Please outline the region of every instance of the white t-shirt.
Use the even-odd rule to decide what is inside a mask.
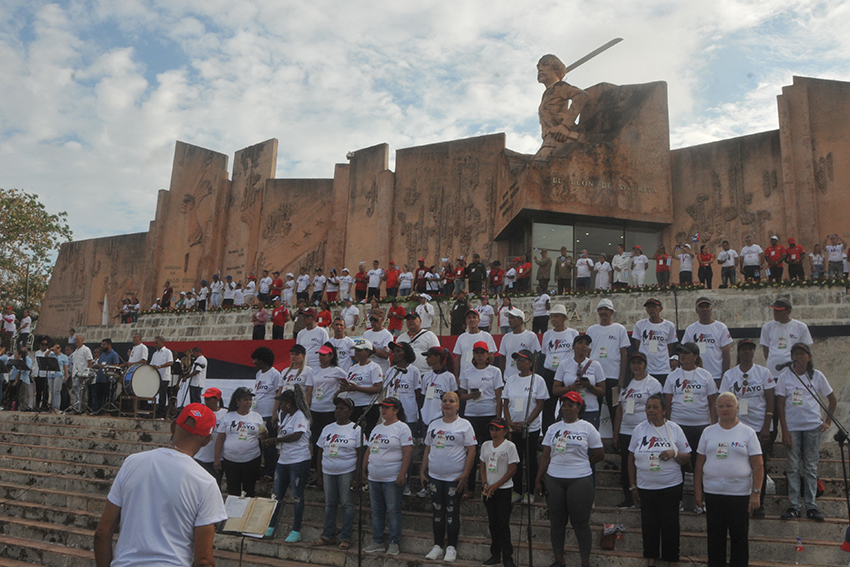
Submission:
[[[317,441],[316,445],[322,449],[322,472],[331,475],[338,475],[350,473],[356,469],[357,459],[357,449],[362,446],[361,428],[352,422],[345,425],[339,425],[334,421],[323,429]]]
[[[533,317],[540,317],[547,316],[549,312],[546,306],[551,299],[549,295],[544,293],[539,296],[535,298],[532,305],[533,313]]]
[[[306,292],[311,282],[311,280],[309,276],[305,274],[300,274],[296,281],[297,285],[296,290],[297,293],[302,293]]]
[[[409,272],[401,272],[398,277],[399,281],[399,289],[412,289],[412,284],[414,277],[413,273],[408,271]]]
[[[403,447],[412,446],[413,442],[409,426],[400,420],[398,420],[389,425],[382,423],[374,427],[370,436],[367,448],[368,454],[368,480],[376,482],[395,482],[400,474],[403,458]]]
[[[261,452],[259,442],[260,434],[267,431],[263,418],[259,413],[252,411],[243,416],[234,411],[227,413],[217,425],[216,430],[221,434],[225,434],[225,439],[222,454],[223,459],[233,462],[242,463],[250,461],[260,456]]]
[[[14,313],[10,314],[3,314],[3,326],[5,331],[9,333],[14,335],[17,329],[16,324],[16,317]]]
[[[460,388],[469,392],[475,389],[480,390],[480,397],[466,400],[465,416],[497,416],[496,397],[496,391],[504,387],[504,383],[502,379],[502,374],[498,367],[490,365],[480,369],[471,365],[460,372]]]
[[[313,278],[313,289],[314,293],[323,291],[325,286],[327,282],[327,278],[323,275],[318,275]]]
[[[353,360],[354,348],[355,344],[353,338],[346,336],[339,339],[332,337],[328,340],[337,348],[337,361],[339,367],[347,372],[351,365]]]
[[[453,354],[461,355],[460,373],[469,368],[474,368],[472,363],[473,359],[473,345],[477,342],[482,341],[487,342],[488,352],[493,353],[497,353],[497,348],[491,334],[484,331],[479,331],[478,333],[472,334],[465,332],[458,337],[454,347]]]
[[[436,273],[428,273],[425,275],[426,283],[426,289],[429,291],[438,291],[440,286],[440,282],[442,278],[440,274]]]
[[[752,245],[743,247],[740,255],[743,259],[743,266],[759,266],[759,255],[763,253],[763,249],[757,243]]]
[[[691,449],[681,428],[678,424],[668,420],[661,427],[656,427],[645,419],[634,428],[629,447],[629,451],[634,454],[636,473],[637,486],[642,489],[651,490],[658,490],[679,485],[683,482],[682,467],[673,459],[665,461],[660,459],[660,454],[665,451],[673,449],[680,453],[690,453]]]
[[[347,381],[357,386],[365,388],[383,384],[383,373],[380,367],[376,363],[369,361],[366,365],[354,364],[350,367],[348,372]],[[356,407],[363,407],[368,405],[376,395],[362,392],[344,392],[342,397],[347,397],[353,401]]]
[[[280,373],[272,367],[267,372],[257,371],[255,383],[253,391],[255,395],[253,405],[253,409],[263,417],[271,417],[274,409],[274,399],[281,384]]]
[[[844,250],[842,245],[838,244],[839,245],[827,245],[825,248],[828,254],[828,262],[841,262],[842,260]]]
[[[327,292],[329,293],[338,292],[339,288],[339,281],[338,277],[332,275],[332,276],[328,277],[327,282]]]
[[[146,345],[140,343],[140,344],[132,347],[128,360],[129,363],[142,362],[146,362],[148,358],[148,349]]]
[[[639,351],[645,354],[647,358],[647,373],[654,375],[666,375],[670,373],[669,352],[668,345],[678,343],[678,339],[675,326],[671,321],[664,319],[659,323],[651,323],[648,317],[635,323],[632,338],[639,342]]]
[[[643,254],[632,258],[632,272],[638,274],[645,273],[649,263],[648,257]]]
[[[405,342],[410,343],[414,351],[416,358],[413,364],[419,369],[420,373],[424,373],[431,370],[427,363],[425,356],[421,353],[425,352],[431,348],[440,346],[439,340],[434,333],[428,330],[422,329],[412,337],[407,333],[403,333],[396,339],[400,342]]]
[[[721,262],[721,267],[727,268],[735,266],[735,260],[739,257],[737,252],[733,249],[730,248],[729,250],[723,250],[719,252],[717,256],[717,260]]]
[[[759,433],[765,424],[766,410],[765,392],[776,387],[776,381],[770,371],[765,366],[753,365],[747,372],[747,386],[743,386],[744,378],[740,366],[733,367],[725,373],[722,379],[719,390],[721,393],[726,391],[733,392],[738,399],[739,404],[738,417],[739,421],[751,427]]]
[[[710,374],[704,369],[698,367],[692,371],[686,371],[680,367],[669,374],[663,388],[663,394],[672,394],[671,419],[678,424],[690,426],[706,425],[711,422],[708,397],[717,394],[716,384]]]
[[[377,348],[387,350],[389,344],[395,340],[392,334],[387,329],[381,329],[380,331],[376,331],[369,329],[364,332],[362,336],[365,339],[370,341]],[[390,366],[389,359],[380,358],[373,355],[372,360],[379,366],[385,375]]]
[[[19,332],[21,334],[27,334],[31,332],[31,325],[32,321],[31,317],[27,316],[22,318],[20,327]]]
[[[511,268],[506,271],[504,276],[504,280],[506,283],[508,289],[511,289],[513,287],[514,283],[517,279],[517,273],[515,268]]]
[[[692,271],[693,265],[693,257],[689,254],[682,253],[677,255],[677,257],[680,262],[680,272],[688,271]]]
[[[340,295],[343,299],[349,297],[349,292],[353,279],[350,275],[341,275],[338,279],[339,283]]]
[[[353,327],[355,324],[355,318],[360,316],[359,310],[356,306],[352,305],[342,309],[340,315],[344,319],[346,327],[349,328]]]
[[[339,390],[340,381],[347,378],[347,371],[338,366],[330,366],[326,368],[319,368],[312,371],[312,382],[313,388],[312,395],[311,410],[315,412],[332,412],[336,409],[333,401]]]
[[[421,304],[416,306],[415,311],[420,317],[422,329],[429,329],[432,325],[433,319],[435,315],[435,310],[432,304],[427,303]]]
[[[561,362],[555,375],[554,380],[568,386],[573,384],[578,380],[580,371],[582,378],[586,377],[591,385],[595,386],[600,383],[604,383],[606,379],[604,372],[599,362],[591,359],[586,359],[579,364],[576,362],[574,356]],[[588,391],[586,387],[581,387],[578,391],[585,403],[587,412],[595,412],[600,410],[597,396]],[[560,401],[556,406],[556,419],[560,414]]]
[[[83,345],[74,351],[71,357],[71,363],[72,367],[71,374],[75,376],[88,367],[88,362],[94,360],[90,349],[85,345]]]
[[[485,328],[489,328],[491,324],[492,319],[495,315],[494,309],[491,305],[487,304],[488,305],[480,305],[474,309],[479,313],[480,322],[479,323],[479,327]]]
[[[532,352],[540,352],[541,348],[539,340],[536,334],[529,330],[525,330],[520,333],[511,332],[504,335],[500,344],[499,353],[505,357],[505,368],[504,377],[506,381],[508,377],[518,374],[516,363],[512,356],[515,352],[526,349]]]
[[[508,315],[507,313],[510,309],[510,307],[504,305],[499,308],[498,312],[499,314],[498,318],[498,322],[500,327],[508,327],[509,325]]]
[[[595,289],[609,289],[611,286],[611,274],[612,270],[611,265],[607,262],[597,262],[594,267],[594,272],[596,272],[596,278]]]
[[[599,362],[607,379],[619,379],[621,359],[620,349],[630,347],[630,340],[627,331],[624,326],[618,323],[613,323],[606,326],[596,324],[587,329],[586,334],[592,338],[590,357]]]
[[[221,295],[224,287],[224,283],[220,280],[214,280],[210,285],[211,294],[216,295],[216,294]]]
[[[575,265],[576,269],[576,278],[589,278],[594,265],[593,261],[588,258],[581,258],[577,260]]]
[[[288,367],[280,372],[279,386],[283,391],[288,390],[293,390],[296,384],[301,385],[305,395],[307,394],[307,388],[314,386],[313,375],[314,370],[305,366],[299,375],[298,368]]]
[[[231,281],[227,281],[229,282],[225,282],[223,290],[223,299],[233,299],[236,288],[236,284]]]
[[[262,278],[259,283],[259,294],[268,295],[273,281],[272,278],[267,276]]]
[[[757,436],[753,429],[740,422],[731,429],[725,429],[719,424],[711,425],[704,430],[700,439],[697,452],[706,457],[703,469],[703,488],[706,493],[733,496],[749,496],[752,491],[752,469],[750,457],[763,454]]]
[[[550,425],[544,437],[542,445],[550,447],[550,462],[547,472],[551,477],[571,479],[588,477],[592,474],[589,458],[589,450],[603,447],[600,433],[588,422],[580,419],[572,423],[567,423],[562,420]]]
[[[821,409],[814,398],[793,373],[792,368],[785,368],[779,376],[776,388],[776,395],[785,397],[785,412],[786,424],[789,431],[807,431],[819,427],[823,422],[821,415]],[[806,374],[800,377],[809,384],[811,388],[821,396],[825,397],[834,392],[823,373],[815,369],[811,381]]]
[[[188,384],[191,386],[204,388],[206,384],[206,377],[208,366],[208,360],[202,355],[193,361],[192,371],[198,370],[198,374],[194,375]]]
[[[709,325],[704,325],[697,321],[687,328],[684,335],[683,342],[694,342],[699,346],[704,368],[709,371],[713,379],[718,380],[722,379],[722,348],[733,343],[728,327],[721,322],[715,321]]]
[[[110,502],[122,509],[119,528],[120,533],[111,565],[115,567],[128,567],[140,565],[175,566],[182,567],[191,566],[193,562],[195,528],[216,523],[228,519],[219,488],[215,479],[189,456],[171,448],[160,448],[128,456],[121,467],[107,497]]]
[[[648,398],[653,395],[662,393],[662,384],[651,375],[647,375],[644,379],[631,381],[621,389],[618,400],[622,411],[622,419],[620,425],[619,434],[626,435],[632,435],[636,426],[646,420],[645,408]]]
[[[311,459],[310,450],[310,422],[303,412],[297,410],[292,414],[278,413],[278,418],[277,437],[283,437],[298,432],[302,432],[302,434],[295,442],[281,443],[277,444],[280,452],[278,463],[285,465],[298,463]]]
[[[169,362],[173,362],[173,353],[165,347],[162,348],[154,352],[151,358],[150,364],[153,365],[160,366]],[[171,368],[169,366],[156,369],[160,375],[160,381],[171,381]],[[75,354],[75,369],[76,367],[76,351]]]
[[[809,253],[808,255],[813,265],[823,267],[825,259],[823,254],[819,254]]]
[[[550,399],[549,391],[543,378],[536,374],[523,377],[516,375],[505,378],[505,384],[502,395],[503,403],[507,401],[510,413],[510,420],[514,422],[523,422],[528,415],[533,411],[538,401]],[[542,410],[533,421],[529,423],[529,432],[541,430],[542,416]],[[532,377],[534,380],[530,407],[528,401]]]
[[[307,355],[306,354],[307,366],[313,368],[319,368],[319,361],[318,350],[330,339],[326,329],[322,327],[317,326],[312,329],[303,329],[298,332],[296,343],[305,347]]]
[[[234,290],[233,295],[234,305],[239,306],[244,305],[244,292],[238,288]]]
[[[421,410],[422,420],[426,425],[442,416],[441,402],[441,398],[443,394],[449,391],[457,391],[458,387],[457,381],[452,373],[445,371],[438,374],[432,371],[429,371],[422,376],[420,383],[420,389],[425,398]]]
[[[485,464],[487,484],[491,485],[502,479],[507,473],[509,465],[520,462],[518,452],[515,445],[510,441],[506,439],[497,447],[493,447],[493,441],[489,440],[483,443],[480,453],[480,461]],[[509,477],[499,488],[499,490],[513,488],[512,478]]]
[[[194,457],[195,460],[205,463],[214,463],[216,440],[218,436],[218,426],[222,421],[228,412],[227,408],[221,408],[215,412],[216,418],[216,429],[213,431],[210,442],[199,450]]]
[[[453,422],[447,423],[444,419],[434,420],[429,424],[425,438],[425,443],[430,449],[428,461],[428,476],[433,479],[450,482],[458,479],[464,471],[467,452],[467,447],[478,445],[471,423],[462,417],[457,417]]]
[[[419,414],[416,396],[416,390],[421,389],[421,375],[419,369],[410,363],[404,370],[394,366],[390,368],[385,379],[386,387],[386,397],[397,397],[402,404],[405,415],[405,419],[407,423],[414,423],[418,420]]]
[[[760,345],[768,347],[768,354],[766,366],[776,378],[779,373],[774,366],[791,361],[791,349],[795,343],[801,342],[808,345],[812,345],[813,341],[807,325],[792,318],[788,323],[781,323],[775,320],[765,323],[762,328],[759,340]]]
[[[246,285],[244,291],[244,295],[247,296],[251,296],[255,295],[256,285],[254,281],[249,281]]]
[[[379,268],[377,269],[372,269],[367,272],[368,278],[368,287],[372,288],[376,288],[380,287],[381,280],[384,275],[384,270]]]
[[[556,371],[561,362],[573,357],[572,343],[579,335],[578,331],[568,327],[561,331],[557,331],[553,329],[548,330],[543,334],[541,354],[545,355],[544,368],[552,371]]]

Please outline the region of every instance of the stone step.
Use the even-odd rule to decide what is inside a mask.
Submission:
[[[128,455],[126,454],[108,451],[84,450],[75,450],[62,447],[34,446],[29,444],[1,442],[0,447],[0,455],[33,458],[40,458],[107,466],[120,467],[124,460]]]
[[[7,431],[0,431],[0,443],[26,444],[36,446],[43,446],[55,448],[63,448],[71,450],[88,450],[113,452],[125,455],[165,446],[167,443],[159,443],[150,441],[90,438],[45,434],[22,433]],[[142,432],[142,436],[147,434]]]
[[[23,471],[6,468],[0,468],[0,477],[5,483],[19,486],[24,489],[30,486],[36,486],[56,490],[84,494],[107,495],[112,484],[112,480],[94,479],[86,479],[71,475],[49,473],[30,471]]]
[[[13,565],[17,563],[28,565],[37,565],[45,567],[95,567],[93,551],[71,548],[61,545],[43,541],[16,537],[11,537],[0,533],[0,565]]]
[[[113,480],[120,467],[98,464],[91,464],[84,462],[77,462],[30,457],[24,457],[8,455],[0,455],[0,468],[8,468],[26,471],[73,475],[88,479],[98,479]]]
[[[122,418],[107,416],[99,416],[60,414],[28,412],[21,412],[1,411],[0,416],[0,429],[6,429],[4,423],[25,423],[38,424],[46,426],[57,425],[66,425],[82,427],[88,427],[111,428],[123,430],[144,430],[152,432],[170,433],[170,422],[158,419]]]
[[[19,422],[0,424],[3,431],[7,431],[35,435],[54,435],[58,436],[91,439],[153,442],[163,444],[169,443],[171,439],[171,431],[165,432],[153,431],[141,429],[125,429],[57,424],[59,425]]]
[[[106,494],[99,495],[59,490],[37,486],[22,486],[3,482],[5,483],[0,483],[0,503],[9,507],[12,501],[19,503],[32,503],[55,507],[72,509],[78,511],[100,514],[105,506]]]

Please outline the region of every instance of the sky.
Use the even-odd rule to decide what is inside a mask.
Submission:
[[[803,0],[570,0],[527,2],[487,0],[397,2],[302,0],[96,0],[53,3],[36,0],[0,0],[0,188],[17,188],[39,195],[50,212],[66,211],[75,240],[145,231],[154,216],[158,191],[169,187],[175,141],[180,140],[232,156],[239,149],[272,138],[279,139],[277,178],[332,178],[334,163],[344,163],[346,152],[386,142],[392,152],[401,148],[505,131],[508,149],[533,154],[541,143],[536,111],[544,87],[536,82],[536,62],[543,54],[554,53],[568,64],[617,36],[624,41],[570,73],[566,80],[583,88],[602,82],[623,84],[667,82],[671,148],[684,147],[778,128],[776,97],[795,75],[850,81],[850,0],[824,2]]]

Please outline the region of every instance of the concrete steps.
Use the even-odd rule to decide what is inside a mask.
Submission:
[[[53,567],[93,565],[92,537],[112,481],[126,455],[166,445],[170,438],[170,424],[164,421],[0,412],[0,565],[38,564]],[[838,549],[844,535],[847,514],[837,446],[823,446],[820,470],[827,494],[818,500],[819,508],[829,519],[822,525],[808,520],[780,521],[777,516],[787,507],[784,473],[784,453],[769,461],[768,469],[777,484],[778,495],[766,498],[767,519],[750,522],[751,564],[760,566],[793,564],[796,537],[803,538],[805,565],[844,565],[848,556]],[[345,552],[334,546],[315,547],[309,544],[320,536],[324,512],[323,494],[318,489],[307,488],[302,544],[284,544],[293,507],[287,501],[275,539],[268,541],[219,534],[216,538],[216,565],[237,567],[242,546],[242,565],[286,567],[309,564],[331,567],[356,567],[357,557],[354,551]],[[596,505],[591,518],[594,534],[593,565],[645,566],[641,551],[640,510],[614,508],[623,499],[619,484],[619,456],[610,452],[597,467]],[[436,564],[423,558],[432,546],[430,501],[413,496],[404,498],[404,523],[400,556],[364,555],[361,563],[370,567],[412,567]],[[478,497],[463,502],[458,566],[474,567],[489,556],[489,540],[485,508]],[[705,516],[683,511],[680,516],[682,535],[682,560],[695,565],[705,565]],[[550,565],[548,509],[541,501],[531,506],[532,540],[535,565]],[[599,544],[603,523],[621,523],[627,528],[615,551],[601,551]],[[525,542],[527,532],[519,527],[520,515],[527,523],[527,513],[515,504],[512,516],[512,539]],[[363,506],[364,545],[371,541],[371,521],[368,493]],[[578,565],[574,536],[568,527],[568,565]],[[271,493],[271,483],[261,483],[257,490],[262,496]],[[519,564],[527,564],[526,543],[516,558]],[[685,494],[685,508],[691,507],[692,495]]]

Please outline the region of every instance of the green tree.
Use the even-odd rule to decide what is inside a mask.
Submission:
[[[72,239],[72,232],[68,226],[66,213],[49,214],[37,195],[16,189],[6,190],[0,188],[0,255],[0,306],[13,305],[18,313],[26,306],[35,313],[39,311],[55,261],[56,254],[61,244]]]

